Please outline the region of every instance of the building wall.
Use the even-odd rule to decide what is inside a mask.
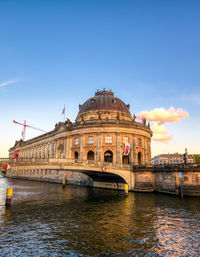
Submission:
[[[113,160],[112,164],[119,167],[123,164],[124,138],[128,136],[128,141],[131,145],[131,150],[129,156],[129,162],[136,164],[151,164],[151,135],[148,131],[131,128],[115,127],[111,126],[107,127],[106,126],[98,127],[93,126],[88,128],[87,126],[80,129],[75,129],[68,131],[53,133],[46,136],[37,138],[26,142],[22,142],[10,150],[10,157],[13,157],[15,152],[18,152],[18,158],[29,158],[43,159],[47,158],[70,159],[75,160],[75,151],[78,156],[79,162],[88,160],[88,152],[90,151],[94,152],[94,161],[97,165],[101,165],[104,161],[104,153],[110,150],[113,154]],[[112,137],[112,142],[106,142],[106,137]],[[87,139],[92,136],[95,142],[91,143]],[[138,153],[141,153],[141,162],[138,161]]]
[[[152,164],[156,165],[159,164],[177,164],[184,163],[184,158],[183,154],[162,154],[158,155],[152,158]],[[195,159],[194,155],[189,154],[187,155],[186,156],[187,163],[195,163]]]

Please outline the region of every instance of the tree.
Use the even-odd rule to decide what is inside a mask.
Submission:
[[[200,154],[196,154],[194,155],[195,159],[195,163],[197,164],[200,164]]]

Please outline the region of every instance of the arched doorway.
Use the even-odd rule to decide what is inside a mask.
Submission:
[[[140,152],[138,152],[138,165],[142,165],[142,153]]]
[[[129,156],[123,155],[122,160],[123,164],[128,165],[129,163]]]
[[[74,154],[75,162],[77,162],[79,157],[79,155],[77,151],[75,151]]]
[[[104,155],[104,162],[108,162],[112,163],[113,161],[113,155],[112,151],[109,150],[105,152]]]
[[[94,152],[90,150],[89,152],[88,150],[87,159],[88,160],[94,160]]]

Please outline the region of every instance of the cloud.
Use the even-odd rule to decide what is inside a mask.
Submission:
[[[14,80],[10,80],[5,82],[0,83],[0,87],[2,87],[13,84],[17,83],[19,80],[17,79],[12,79]]]
[[[171,107],[167,110],[163,108],[156,108],[150,111],[143,111],[136,115],[137,118],[142,120],[144,117],[148,120],[153,122],[152,127],[153,134],[153,138],[151,138],[155,141],[158,141],[164,143],[168,143],[174,137],[171,135],[167,135],[168,129],[163,124],[167,122],[170,123],[178,123],[181,119],[189,117],[189,113],[185,111],[180,108],[176,109],[173,107]]]
[[[168,143],[171,139],[172,141],[173,136],[169,135],[171,136],[166,135],[168,131],[167,127],[166,127],[158,122],[154,122],[152,126],[153,136],[152,140],[157,141],[164,143]]]
[[[167,111],[163,108],[157,108],[150,111],[144,111],[136,115],[137,118],[142,119],[144,116],[147,120],[152,121],[158,122],[161,124],[166,122],[175,123],[179,122],[181,118],[187,118],[189,115],[189,113],[184,111],[180,108],[177,109],[177,111],[174,107],[170,107]]]

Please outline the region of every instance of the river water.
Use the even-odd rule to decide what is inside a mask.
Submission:
[[[0,256],[86,256],[200,256],[200,198],[186,198],[182,199],[178,197],[163,194],[135,193],[129,193],[128,198],[121,192],[83,187],[67,186],[63,190],[62,185],[50,183],[0,178]],[[5,207],[6,187],[12,187],[14,191],[11,208]]]

